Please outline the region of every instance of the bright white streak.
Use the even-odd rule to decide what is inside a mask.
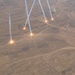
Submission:
[[[47,2],[49,9],[50,15],[52,20],[53,16],[51,11],[51,7],[49,1],[47,0]]]
[[[36,1],[37,0],[34,0],[34,1],[30,9],[29,14],[27,18],[25,23],[25,27],[26,27],[28,20],[31,14],[33,8]]]
[[[9,30],[10,36],[10,40],[12,40],[12,36],[11,25],[11,17],[9,13]]]
[[[42,11],[44,16],[45,20],[47,20],[43,7],[40,0],[38,0]]]

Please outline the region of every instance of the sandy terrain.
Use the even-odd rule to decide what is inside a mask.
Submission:
[[[34,36],[31,37],[30,38],[28,24],[26,31],[24,31],[22,30],[24,23],[25,25],[26,17],[26,13],[24,5],[24,0],[0,0],[0,75],[75,75],[75,0],[49,0],[51,7],[54,19],[54,21],[51,21],[50,18],[49,10],[47,5],[46,0],[41,0],[43,6],[48,20],[48,24],[44,23],[44,18],[41,10],[37,0],[30,17],[31,25]],[[9,40],[10,40],[9,35],[9,19],[8,15],[9,13],[11,14],[12,22],[12,31],[13,39],[15,40],[15,44],[13,45],[8,44]],[[34,0],[27,0],[29,9],[29,11],[33,1]]]

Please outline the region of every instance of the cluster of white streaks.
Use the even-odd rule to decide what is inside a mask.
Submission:
[[[28,7],[27,0],[24,0],[25,2],[26,13],[27,17],[23,30],[27,29],[26,28],[27,23],[28,23],[30,32],[30,36],[33,36],[32,30],[30,22],[30,16],[32,11],[35,4],[36,0],[34,0],[30,9],[30,11],[28,11]],[[12,40],[12,36],[11,23],[11,17],[9,13],[9,28],[10,38],[10,42],[8,43],[13,44],[15,42]],[[46,24],[48,22],[47,19],[44,9],[40,0],[38,0],[38,2],[42,11],[45,21]],[[54,20],[51,10],[51,8],[50,4],[48,0],[46,0],[47,2],[47,3],[49,10],[51,18],[51,20]]]
[[[26,29],[26,26],[30,16],[33,8],[36,1],[37,0],[34,0],[30,10],[28,16],[26,20],[25,25],[23,29]],[[49,22],[47,20],[47,16],[46,18],[45,12],[43,8],[42,4],[40,0],[38,0],[40,6],[43,13],[44,19],[45,19],[45,23]],[[48,0],[46,0],[47,2],[47,3],[49,10],[51,18],[51,20],[54,20],[51,10],[51,8],[50,4]],[[26,6],[25,6],[27,10],[29,8]],[[26,2],[25,5],[27,5],[27,4]]]

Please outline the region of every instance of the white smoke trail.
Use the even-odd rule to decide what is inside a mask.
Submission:
[[[42,11],[44,16],[45,20],[47,20],[43,7],[40,0],[38,0]]]
[[[47,2],[49,9],[50,14],[51,18],[52,21],[53,19],[53,17],[50,4],[48,0],[47,1]]]
[[[12,35],[11,24],[11,17],[9,13],[9,30],[10,36],[10,40],[12,40]]]
[[[26,12],[28,18],[28,8],[27,1],[25,0]],[[32,31],[29,18],[28,19],[28,23],[31,34],[32,32]]]
[[[34,0],[29,12],[28,16],[25,23],[25,28],[26,26],[28,21],[31,14],[33,8],[36,1],[37,0]]]

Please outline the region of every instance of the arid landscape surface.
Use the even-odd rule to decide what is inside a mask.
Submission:
[[[33,10],[31,14],[30,19],[32,30],[34,34],[32,37],[29,34],[29,30],[28,25],[27,23],[27,28],[24,32],[23,27],[27,19],[26,14],[26,12],[24,2],[24,0],[0,0],[0,75],[75,75],[75,0],[49,0],[51,7],[52,12],[54,19],[54,21],[49,20],[51,19],[49,12],[48,6],[46,0],[41,0],[46,16],[48,20],[48,23],[45,23],[44,20],[43,14],[39,5],[38,0],[36,0]],[[12,24],[12,31],[13,39],[15,42],[16,43],[12,45],[8,44],[9,40],[10,40],[9,29],[9,13],[11,14]],[[29,11],[33,1],[34,0],[27,0]]]

